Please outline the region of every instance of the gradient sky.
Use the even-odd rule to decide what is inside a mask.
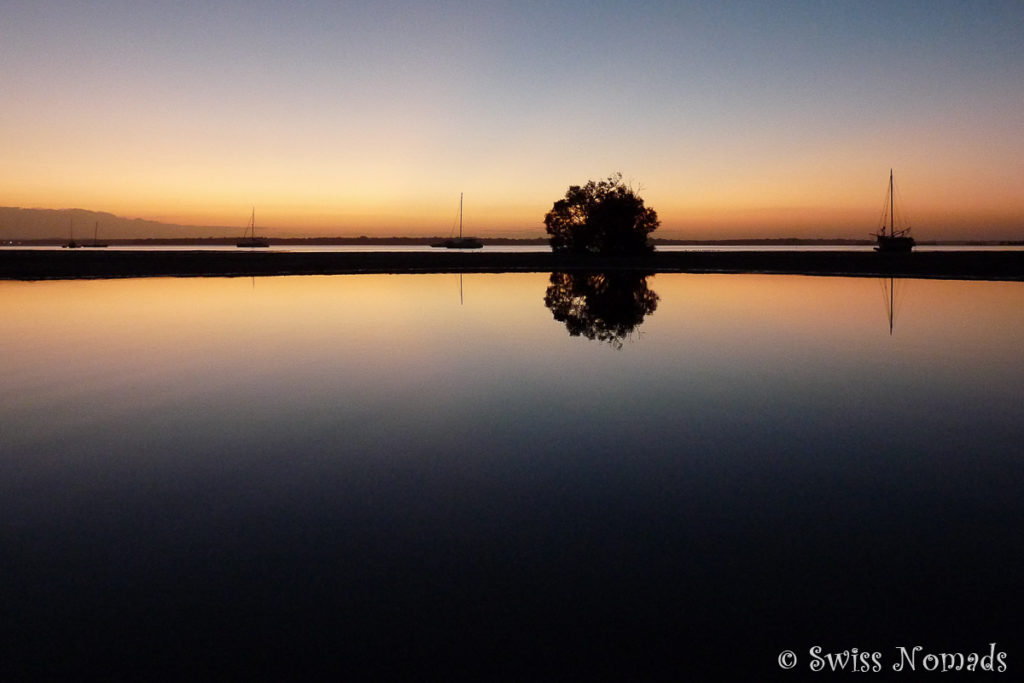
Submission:
[[[125,216],[197,225],[245,225],[255,204],[258,224],[270,235],[448,234],[464,191],[466,231],[477,235],[543,236],[543,215],[569,186],[622,171],[663,220],[657,236],[704,238],[787,236],[866,237],[878,222],[891,166],[918,239],[1024,238],[1024,2],[618,2],[278,2],[1,0],[0,5],[0,206],[101,209]]]

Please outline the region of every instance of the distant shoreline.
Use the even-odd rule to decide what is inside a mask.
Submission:
[[[706,240],[656,238],[651,241],[656,246],[870,246],[876,242],[872,239],[824,238],[787,238],[710,239]],[[289,237],[285,238],[268,237],[269,243],[273,246],[423,246],[439,242],[443,237],[321,237],[306,238]],[[111,246],[142,246],[149,247],[172,246],[232,246],[238,241],[237,237],[113,238],[100,240]],[[920,246],[976,246],[981,247],[1024,246],[1024,240],[939,240],[927,241],[917,240]],[[527,238],[485,237],[485,244],[492,246],[546,246],[550,241],[545,237]],[[0,246],[60,246],[68,242],[67,238],[51,237],[30,239],[13,239],[0,241]],[[90,242],[87,237],[81,240],[86,246]]]
[[[90,279],[153,277],[215,277],[348,274],[479,273],[631,270],[652,273],[752,273],[839,276],[994,280],[1024,281],[1024,251],[939,251],[889,255],[866,251],[690,251],[656,252],[648,256],[619,258],[557,255],[549,252],[345,252],[205,251],[173,250],[164,251],[0,249],[0,280]]]

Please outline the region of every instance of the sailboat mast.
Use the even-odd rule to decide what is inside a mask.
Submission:
[[[459,236],[461,240],[462,235],[463,225],[462,227],[463,219],[463,193],[460,193],[460,200],[459,223]]]
[[[892,169],[890,169],[890,186],[889,190],[890,196],[890,235],[895,237],[895,228],[894,205],[894,196],[893,173]]]

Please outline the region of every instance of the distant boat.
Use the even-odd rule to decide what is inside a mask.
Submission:
[[[62,245],[64,249],[65,248],[79,248],[82,246],[74,241],[73,232],[73,219],[69,219],[69,240],[66,244]]]
[[[910,226],[900,229],[896,226],[893,173],[890,169],[890,178],[888,190],[888,199],[887,214],[883,214],[882,226],[878,233],[871,233],[877,240],[875,251],[887,253],[909,253],[915,245],[915,239],[909,235]]]
[[[460,202],[458,218],[459,228],[459,236],[445,239],[437,243],[430,245],[436,248],[461,249],[479,249],[483,247],[483,243],[480,239],[473,237],[464,237],[462,233],[463,231],[463,194],[460,192]]]
[[[94,239],[92,244],[86,245],[82,245],[91,248],[105,248],[109,245],[105,243],[99,243],[97,237],[98,239],[98,220],[94,227]]]
[[[269,247],[269,239],[261,237],[257,237],[255,232],[254,207],[249,225],[247,227],[242,239],[235,246],[243,248],[264,248]]]

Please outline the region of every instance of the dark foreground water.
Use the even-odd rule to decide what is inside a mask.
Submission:
[[[1019,584],[1024,572],[1024,356],[1024,285],[1015,283],[896,281],[895,318],[890,329],[888,281],[770,276],[658,275],[646,280],[510,274],[307,277],[0,283],[0,637],[0,680],[47,677],[152,680],[450,678],[492,680],[801,678],[828,653],[859,652],[845,670],[882,667],[863,678],[891,677],[904,647],[920,672],[929,653],[1005,654],[1006,677],[1024,669],[1024,631]],[[779,669],[780,652],[795,654],[796,672]]]

